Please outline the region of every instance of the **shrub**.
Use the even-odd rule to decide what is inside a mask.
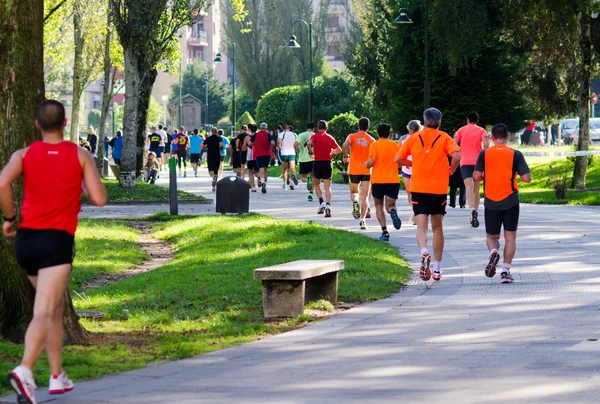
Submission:
[[[341,147],[348,135],[356,132],[359,118],[358,118],[351,112],[336,115],[329,123],[328,121],[329,128],[328,133],[333,136]],[[342,160],[342,154],[333,155],[333,161],[339,170],[345,171],[345,165]]]
[[[262,96],[258,104],[256,111],[257,119],[262,122],[266,122],[271,127],[276,127],[283,123],[291,123],[298,127],[298,125],[293,118],[288,115],[288,105],[293,98],[296,92],[300,90],[300,86],[287,86],[273,89]]]
[[[237,120],[235,129],[239,131],[243,125],[254,124],[256,124],[255,120],[252,117],[250,113],[246,111],[241,117]]]
[[[88,127],[92,127],[96,129],[98,129],[100,122],[101,117],[101,113],[99,110],[93,109],[89,111],[88,116]]]

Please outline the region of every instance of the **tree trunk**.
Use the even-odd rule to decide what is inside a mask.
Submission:
[[[82,95],[85,83],[83,83],[83,55],[84,39],[81,33],[79,3],[75,0],[74,5],[73,23],[74,25],[74,56],[73,63],[72,106],[70,128],[70,140],[75,143],[78,143],[79,139],[79,120],[81,105]]]
[[[120,182],[121,186],[128,188],[135,187],[136,181],[143,174],[144,147],[146,134],[147,116],[152,88],[157,75],[156,69],[145,69],[140,59],[136,57],[132,49],[124,49],[125,63],[126,91],[124,109],[122,165],[121,163]]]
[[[0,133],[0,168],[5,165],[14,151],[41,138],[39,132],[34,125],[34,112],[36,105],[44,99],[43,50],[43,0],[20,0],[11,2],[0,2],[0,69]],[[0,336],[13,340],[21,340],[31,317],[34,291],[23,272],[16,262],[12,240],[0,237]],[[22,186],[14,186],[14,194],[16,207],[18,212],[22,201]]]
[[[132,188],[136,186],[137,144],[138,108],[141,80],[137,64],[138,60],[133,49],[129,48],[125,48],[124,53],[126,85],[125,90],[123,133],[123,143],[120,172],[120,186],[127,188]]]
[[[578,151],[588,150],[590,142],[589,120],[590,114],[590,98],[591,76],[592,51],[591,32],[591,12],[589,2],[584,2],[585,4],[579,16],[579,44],[581,57],[580,72],[580,89],[578,107],[578,112],[580,121],[578,142],[577,147]],[[572,187],[576,189],[586,189],[586,176],[588,164],[588,156],[577,156],[576,158],[572,183]]]
[[[96,159],[98,171],[101,177],[104,177],[104,143],[106,128],[106,123],[110,101],[113,95],[113,89],[114,81],[111,77],[111,72],[112,62],[110,56],[111,33],[110,24],[110,13],[107,13],[108,16],[107,21],[107,31],[105,43],[104,66],[104,77],[103,94],[101,114],[100,123],[98,133],[98,138],[97,157]]]

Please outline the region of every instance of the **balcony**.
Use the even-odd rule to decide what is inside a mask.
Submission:
[[[187,41],[188,45],[195,46],[205,47],[209,45],[208,40],[208,33],[205,31],[197,31],[194,36],[189,37]]]

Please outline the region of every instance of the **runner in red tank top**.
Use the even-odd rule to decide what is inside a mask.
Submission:
[[[74,253],[74,240],[81,203],[82,183],[91,203],[102,207],[106,202],[106,192],[100,180],[92,154],[74,144],[64,141],[65,111],[61,102],[47,99],[36,108],[35,124],[41,130],[43,141],[34,143],[29,147],[16,151],[0,174],[0,207],[3,213],[3,232],[6,237],[16,237],[15,246],[18,263],[26,272],[36,291],[33,317],[25,337],[25,351],[21,364],[7,375],[8,382],[18,395],[19,402],[35,404],[35,385],[32,372],[41,352],[45,347],[51,370],[49,394],[61,394],[73,389],[74,384],[64,373],[61,356],[63,337],[62,317],[65,292],[71,272]],[[21,224],[16,232],[17,215],[14,209],[12,186],[22,175],[24,179],[24,197],[21,213]]]

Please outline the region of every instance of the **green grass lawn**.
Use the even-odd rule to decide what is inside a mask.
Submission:
[[[307,314],[283,321],[265,321],[262,317],[261,284],[253,279],[253,269],[300,259],[345,259],[345,270],[341,272],[339,283],[339,301],[363,302],[386,297],[399,290],[411,271],[394,247],[362,235],[314,224],[279,220],[254,214],[236,217],[197,217],[156,223],[155,235],[171,243],[177,251],[174,261],[163,267],[111,285],[74,296],[76,309],[104,311],[107,320],[100,322],[83,320],[84,326],[95,334],[95,344],[88,346],[67,346],[64,355],[65,368],[76,381],[137,368],[154,361],[180,359],[220,349],[299,327],[314,319]],[[23,346],[0,342],[0,372],[6,372],[18,362]],[[36,381],[43,387],[49,378],[47,364],[43,359],[36,372]],[[79,255],[82,262],[94,260],[91,248]],[[0,394],[6,393],[6,383],[0,378]],[[83,271],[74,271],[75,280]],[[79,245],[90,242],[83,237]],[[163,215],[157,218],[170,219]]]
[[[586,205],[600,205],[600,192],[594,191],[579,192],[567,191],[566,196],[564,200],[557,200],[554,191],[554,187],[550,180],[550,165],[555,169],[562,170],[567,176],[567,185],[569,186],[572,178],[574,162],[564,157],[543,163],[533,164],[529,163],[532,171],[532,182],[529,184],[520,184],[521,201],[528,203]],[[595,156],[588,168],[586,179],[586,184],[587,188],[600,188],[600,157]],[[530,159],[526,157],[528,163]]]
[[[90,219],[82,219],[79,224],[76,242],[77,247],[73,274],[70,287],[77,292],[82,292],[82,286],[102,273],[116,273],[139,264],[147,258],[147,254],[135,246],[139,236],[139,232],[128,226],[125,222],[108,220]]]
[[[142,182],[138,182],[135,188],[124,188],[120,186],[117,180],[104,179],[103,182],[107,191],[108,202],[125,202],[146,201],[169,202],[169,190],[167,187],[163,187]],[[178,198],[181,200],[203,200],[206,198],[179,190],[178,193]],[[167,173],[163,173],[163,175],[168,175]]]
[[[122,222],[116,221],[82,219],[79,224],[76,239],[77,252],[75,257],[73,274],[69,285],[72,290],[81,294],[83,285],[100,274],[117,272],[139,264],[148,256],[135,245],[139,233]],[[75,372],[79,378],[91,377],[99,374],[85,369],[92,362],[101,369],[114,371],[125,370],[132,367],[124,367],[120,364],[125,357],[131,355],[131,350],[117,345],[101,346],[95,348],[70,346],[65,351],[65,362],[75,367]],[[22,345],[0,342],[0,396],[10,392],[3,376],[15,366],[19,361],[23,351]],[[46,387],[50,370],[44,355],[36,371],[36,377],[38,382]],[[82,358],[80,353],[82,349],[89,358]],[[73,298],[77,299],[76,293]]]

